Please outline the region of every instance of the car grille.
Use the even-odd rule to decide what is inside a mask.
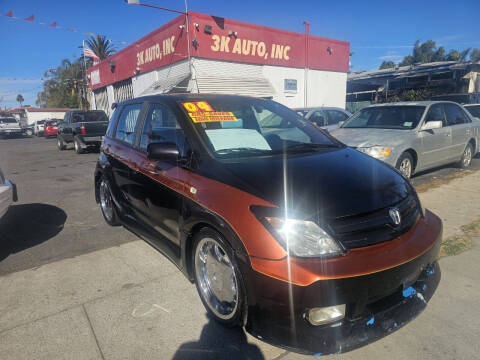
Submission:
[[[421,215],[418,201],[414,195],[410,195],[398,203],[383,209],[369,213],[338,218],[329,223],[335,238],[342,243],[345,248],[349,249],[367,246],[391,240],[409,231],[417,221]],[[401,225],[395,226],[389,214],[390,208],[397,208],[401,215]]]

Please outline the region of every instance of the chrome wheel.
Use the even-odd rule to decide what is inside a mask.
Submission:
[[[108,221],[112,221],[113,219],[113,203],[109,187],[105,180],[102,180],[99,188],[100,202],[101,208],[104,215]]]
[[[410,178],[412,170],[412,166],[411,162],[409,158],[404,158],[400,164],[399,169],[400,171],[405,177]]]
[[[464,152],[462,162],[463,167],[468,167],[470,164],[472,160],[472,150],[470,145],[469,145],[465,148]]]
[[[199,242],[196,248],[195,255],[195,270],[196,278],[200,294],[212,312],[221,319],[228,320],[235,316],[238,306],[238,282],[235,273],[234,267],[225,249],[215,240],[211,238],[202,238]]]

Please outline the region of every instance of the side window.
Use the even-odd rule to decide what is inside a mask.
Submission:
[[[467,122],[466,116],[465,115],[460,107],[454,104],[445,104],[445,108],[447,120],[448,125],[452,125],[463,124]]]
[[[185,136],[183,131],[179,125],[176,117],[169,108],[161,104],[151,104],[145,120],[140,142],[140,148],[145,151],[150,143],[169,142],[176,143],[179,149],[181,154],[185,155]]]
[[[327,124],[325,115],[323,111],[318,110],[314,112],[313,112],[309,119],[309,120],[319,126],[326,126]]]
[[[446,126],[447,124],[445,120],[445,116],[442,104],[435,104],[430,107],[426,117],[425,122],[438,121],[442,121],[443,125]]]
[[[112,115],[110,119],[106,133],[106,136],[109,137],[113,137],[119,113],[120,113],[120,107],[117,107]]]
[[[132,104],[124,106],[120,115],[116,129],[115,138],[119,140],[124,141],[132,145],[134,141],[134,135],[135,129],[141,109],[142,104]]]
[[[341,121],[345,121],[348,117],[349,116],[340,111],[336,110],[325,110],[326,113],[328,117],[328,125],[333,125],[337,124]]]

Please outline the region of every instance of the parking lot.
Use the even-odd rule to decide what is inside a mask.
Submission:
[[[268,345],[238,330],[224,328],[209,320],[195,289],[168,260],[124,228],[107,226],[94,199],[93,188],[93,174],[98,153],[76,154],[73,150],[57,151],[55,139],[26,137],[0,140],[0,165],[6,175],[18,185],[19,202],[12,206],[0,223],[0,352],[5,359],[31,358],[46,359],[67,358],[90,359],[148,358],[163,359],[209,359],[214,358],[251,359],[298,358],[302,356]],[[479,248],[474,246],[471,250],[459,255],[442,259],[440,263],[443,276],[441,285],[426,311],[411,324],[376,343],[339,357],[347,359],[405,359],[409,358],[442,359],[472,359],[478,357],[480,329],[480,300],[478,262]],[[414,177],[412,182],[422,190],[422,201],[443,219],[445,237],[456,235],[461,226],[476,220],[480,215],[480,194],[478,187],[480,159],[475,158],[469,171],[462,171],[450,165]],[[433,181],[434,189],[428,188]]]

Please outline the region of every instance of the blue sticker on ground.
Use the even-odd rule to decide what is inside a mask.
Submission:
[[[423,292],[424,291],[427,289],[427,285],[425,283],[422,288]]]
[[[427,270],[427,274],[430,275],[434,274],[435,272],[436,271],[432,268],[431,268]]]
[[[412,287],[411,286],[409,287],[403,291],[403,295],[404,297],[408,297],[412,296],[416,294],[416,290]]]
[[[370,325],[374,324],[374,317],[371,317],[366,323],[366,325]]]
[[[316,353],[318,354],[314,354],[314,356],[318,356],[316,357],[322,356],[322,353]]]

